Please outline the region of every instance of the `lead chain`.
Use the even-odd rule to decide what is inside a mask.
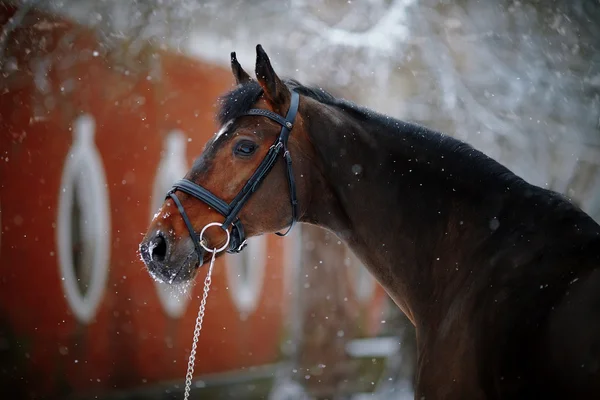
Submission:
[[[189,358],[185,383],[184,400],[188,399],[191,387],[193,371],[194,371],[195,358],[197,345],[201,330],[205,311],[206,302],[211,283],[211,278],[213,267],[217,252],[217,249],[213,249],[212,256],[208,272],[205,278],[203,294],[195,325],[192,347]]]

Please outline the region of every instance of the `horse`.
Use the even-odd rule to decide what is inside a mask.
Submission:
[[[256,45],[255,80],[243,68],[231,52],[231,67],[236,85],[219,99],[217,118],[219,129],[182,180],[174,184],[140,244],[139,251],[149,273],[157,280],[173,283],[193,280],[199,267],[215,256],[243,251],[247,238],[291,229],[296,221],[326,228],[346,243],[415,326],[417,338],[417,362],[414,383],[415,399],[579,399],[600,398],[600,226],[574,203],[558,193],[530,184],[493,159],[465,143],[440,132],[384,115],[334,96],[320,88],[277,76],[263,47]]]

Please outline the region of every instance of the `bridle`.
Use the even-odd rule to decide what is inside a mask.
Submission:
[[[252,194],[256,191],[276,162],[279,154],[283,152],[287,173],[292,211],[292,222],[285,233],[275,232],[280,236],[286,236],[291,230],[297,220],[298,214],[298,202],[296,196],[296,190],[292,167],[292,160],[287,146],[290,133],[293,127],[299,104],[299,94],[292,90],[291,95],[290,107],[285,118],[269,110],[261,109],[251,109],[240,116],[261,116],[266,117],[278,123],[282,127],[279,136],[251,177],[240,191],[230,203],[224,201],[204,187],[186,179],[178,180],[167,194],[166,199],[171,198],[175,203],[186,225],[198,256],[198,263],[202,264],[202,247],[210,251],[215,250],[208,249],[202,241],[202,235],[196,234],[189,218],[175,192],[179,190],[204,202],[226,218],[220,226],[229,237],[227,253],[239,253],[246,245],[246,240],[244,228],[238,216],[239,213]],[[227,229],[232,226],[230,235]]]

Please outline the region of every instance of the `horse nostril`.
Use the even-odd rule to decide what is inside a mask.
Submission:
[[[149,249],[151,257],[153,261],[160,262],[164,261],[166,256],[167,250],[167,241],[161,233],[158,233],[150,243],[150,249]]]

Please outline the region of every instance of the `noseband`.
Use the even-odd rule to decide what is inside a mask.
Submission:
[[[230,203],[224,201],[205,188],[187,179],[183,179],[176,182],[165,198],[173,199],[186,225],[198,256],[198,262],[202,263],[202,238],[197,235],[182,205],[175,192],[179,190],[202,201],[225,217],[221,227],[225,231],[232,225],[228,253],[239,253],[246,245],[246,239],[243,226],[238,217],[239,212],[250,197],[258,188],[272,168],[282,151],[286,166],[292,210],[292,220],[288,230],[284,233],[276,232],[280,236],[286,236],[297,221],[298,207],[295,184],[292,168],[292,160],[287,146],[289,136],[299,107],[299,94],[291,90],[291,100],[289,109],[285,118],[271,111],[263,109],[251,109],[241,116],[261,116],[269,118],[282,126],[281,131],[278,138],[270,148],[264,159],[244,186]]]

